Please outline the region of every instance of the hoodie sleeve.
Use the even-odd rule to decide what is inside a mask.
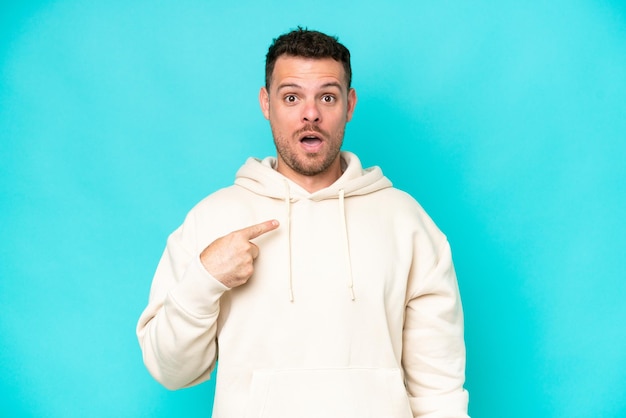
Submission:
[[[220,298],[228,288],[208,273],[200,263],[196,240],[196,227],[193,214],[189,214],[183,225],[174,232],[168,239],[166,248],[159,263],[152,283],[148,305],[141,315],[137,327],[137,334],[145,365],[153,377],[168,389],[176,389],[195,385],[207,380],[216,364],[217,354],[216,332]]]
[[[465,378],[465,348],[463,330],[463,315],[457,280],[452,262],[449,244],[444,237],[432,263],[424,270],[416,266],[412,267],[410,281],[410,293],[406,307],[403,335],[403,348],[402,361],[409,398],[414,417],[431,418],[467,418],[468,395],[463,386]]]

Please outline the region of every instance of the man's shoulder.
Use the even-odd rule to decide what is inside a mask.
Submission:
[[[245,204],[245,200],[242,203],[242,199],[247,192],[241,188],[235,185],[231,185],[216,190],[204,197],[192,207],[191,212],[205,211],[220,206],[236,205]]]
[[[201,200],[188,211],[183,226],[190,227],[195,230],[199,236],[219,236],[250,225],[256,223],[255,210],[255,205],[251,203],[251,198],[250,193],[235,185],[231,185],[217,190],[208,195]]]
[[[390,187],[379,191],[379,200],[382,210],[386,211],[388,216],[393,216],[399,222],[409,225],[413,225],[421,229],[429,230],[437,234],[442,233],[429,214],[413,195],[401,189]]]
[[[378,191],[377,199],[383,204],[393,210],[393,209],[402,210],[417,211],[424,212],[424,210],[416,198],[409,193],[393,186]]]

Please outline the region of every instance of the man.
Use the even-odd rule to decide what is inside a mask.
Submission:
[[[340,151],[347,122],[351,119],[358,98],[351,84],[350,52],[333,37],[300,28],[275,39],[266,56],[266,84],[259,93],[261,109],[269,121],[277,151],[277,158],[249,159],[238,172],[234,185],[211,194],[190,211],[182,226],[170,236],[153,281],[149,303],[138,322],[137,333],[147,368],[157,380],[170,389],[192,386],[207,380],[219,359],[213,416],[221,418],[249,417],[294,418],[312,417],[345,418],[467,417],[467,392],[463,390],[465,362],[462,310],[448,242],[418,204],[408,195],[394,188],[378,167],[363,169],[356,155]]]

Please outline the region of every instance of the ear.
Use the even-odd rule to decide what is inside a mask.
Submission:
[[[265,86],[260,89],[259,96],[259,100],[260,106],[264,116],[268,121],[269,119],[269,94]]]
[[[347,114],[346,121],[349,122],[352,118],[353,113],[356,106],[357,101],[357,97],[356,92],[354,88],[350,88],[348,92],[347,109]]]

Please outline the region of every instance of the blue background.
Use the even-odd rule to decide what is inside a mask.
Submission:
[[[352,51],[354,76],[359,102],[343,148],[359,153],[365,165],[380,165],[396,186],[414,195],[451,239],[465,308],[470,410],[473,417],[626,417],[626,278],[624,272],[626,181],[626,7],[623,1],[416,1],[220,2],[188,0],[100,1],[3,1],[0,16],[0,417],[207,417],[212,404],[213,382],[173,393],[159,386],[145,371],[135,335],[135,323],[147,300],[150,282],[168,234],[181,223],[186,212],[206,194],[232,183],[235,172],[248,156],[274,155],[270,130],[259,109],[256,95],[263,82],[264,55],[272,39],[299,24],[337,35]]]

